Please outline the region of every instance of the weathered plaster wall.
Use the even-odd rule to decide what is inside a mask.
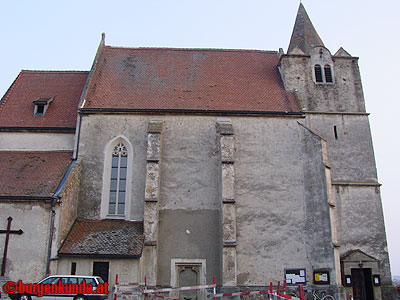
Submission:
[[[206,283],[212,283],[213,277],[217,277],[220,284],[221,273],[220,258],[222,254],[220,244],[221,237],[219,233],[220,223],[219,211],[215,210],[197,209],[193,210],[177,209],[160,210],[160,227],[158,249],[159,260],[158,261],[158,285],[170,285],[171,267],[171,259],[177,258],[194,259],[206,259]],[[187,198],[188,202],[191,199]]]
[[[59,150],[73,150],[74,140],[74,133],[47,133],[19,132],[0,132],[0,150],[20,150],[29,151],[27,150],[36,151]]]
[[[313,135],[307,136],[306,130],[297,123],[298,118],[244,117],[233,117],[232,123],[235,134],[235,192],[237,227],[237,272],[239,285],[264,284],[268,281],[283,277],[284,268],[307,268],[310,282],[313,267],[323,267],[333,271],[333,253],[330,242],[326,244],[330,236],[324,237],[330,230],[328,207],[326,203],[325,171],[322,162],[321,139]],[[159,214],[160,229],[158,244],[158,284],[170,285],[171,258],[194,259],[207,259],[207,283],[215,276],[221,281],[222,232],[220,168],[220,158],[216,127],[217,117],[193,116],[89,115],[83,118],[80,151],[82,162],[82,175],[79,213],[86,217],[99,218],[104,155],[104,147],[112,139],[119,135],[125,136],[132,143],[134,155],[132,186],[132,214],[138,219],[143,218],[143,210],[146,167],[146,127],[150,119],[162,119],[164,123],[162,142]],[[315,213],[312,225],[316,224],[317,228],[307,228],[308,224],[305,220]],[[308,239],[308,229],[317,232],[318,240]],[[312,249],[323,247],[320,252]],[[305,186],[313,192],[305,192]],[[314,266],[309,257],[315,259]],[[308,163],[304,164],[305,155]]]
[[[330,232],[329,218],[326,201],[326,188],[323,180],[325,173],[322,162],[321,140],[317,137],[311,137],[296,120],[272,118],[266,121],[245,119],[232,119],[235,135],[235,169],[237,220],[238,285],[259,285],[284,277],[284,268],[307,268],[307,281],[312,281],[312,267],[323,267],[333,271],[333,250],[329,251],[330,242],[329,237],[323,237],[324,233]],[[315,240],[309,237],[311,231],[320,238]],[[322,218],[316,221],[318,215]],[[305,161],[314,164],[309,165]]]
[[[146,128],[149,117],[145,116],[109,115],[91,115],[83,117],[81,132],[79,151],[79,157],[82,162],[82,172],[80,198],[78,213],[81,217],[85,218],[96,219],[100,218],[100,212],[101,196],[103,184],[103,177],[105,153],[107,143],[116,137],[122,135],[131,142],[133,149],[131,204],[131,213],[130,215],[132,220],[143,220],[146,161],[147,137]]]
[[[46,267],[47,249],[49,233],[50,215],[50,203],[41,201],[19,202],[14,201],[12,202],[0,202],[0,223],[1,229],[7,229],[7,219],[10,215],[13,219],[11,225],[11,230],[16,230],[23,229],[23,235],[12,234],[10,235],[7,259],[7,265],[6,276],[13,281],[23,280],[23,282],[36,282],[45,277]],[[0,251],[2,254],[4,250],[5,234],[0,234]]]
[[[306,122],[308,126],[317,132],[328,141],[328,152],[329,162],[331,166],[332,180],[337,181],[377,182],[377,175],[369,122],[367,115],[319,114],[307,114]],[[334,134],[334,127],[336,125],[337,139]]]

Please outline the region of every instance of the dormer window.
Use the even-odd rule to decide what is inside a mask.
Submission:
[[[34,100],[33,99],[34,107],[34,115],[37,116],[41,116],[45,115],[45,111],[46,112],[51,101],[53,101],[54,97],[50,98],[38,98]]]
[[[323,69],[322,66],[318,64],[317,64],[315,65],[314,66],[314,78],[316,83],[333,83],[333,75],[331,67],[329,64],[324,65]]]

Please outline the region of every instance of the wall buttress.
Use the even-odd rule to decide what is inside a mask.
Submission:
[[[144,230],[145,242],[143,251],[142,280],[146,277],[147,285],[151,286],[155,286],[157,281],[157,263],[158,259],[157,246],[159,227],[159,207],[160,185],[160,171],[162,138],[163,120],[150,120],[148,125],[147,134],[147,156],[145,192],[144,219]]]
[[[221,189],[222,211],[223,255],[222,259],[223,273],[223,286],[237,286],[237,267],[236,244],[236,211],[235,204],[234,181],[235,174],[234,163],[234,137],[233,128],[231,122],[223,120],[225,121],[217,121],[216,125],[217,129],[221,158]]]

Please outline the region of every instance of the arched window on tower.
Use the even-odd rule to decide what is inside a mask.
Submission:
[[[325,82],[330,83],[334,82],[333,81],[332,72],[331,70],[331,66],[329,65],[325,65],[324,68],[325,78]]]
[[[315,79],[317,83],[322,83],[323,81],[322,70],[321,65],[317,64],[314,67],[314,69]]]
[[[111,169],[109,197],[108,215],[125,215],[126,184],[127,180],[127,172],[128,152],[125,145],[121,142],[114,147],[112,154],[111,165]]]

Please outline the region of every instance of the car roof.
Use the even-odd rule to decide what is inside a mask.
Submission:
[[[58,277],[63,277],[78,278],[83,278],[81,277],[90,278],[100,278],[99,276],[83,275],[51,275],[45,278]]]

